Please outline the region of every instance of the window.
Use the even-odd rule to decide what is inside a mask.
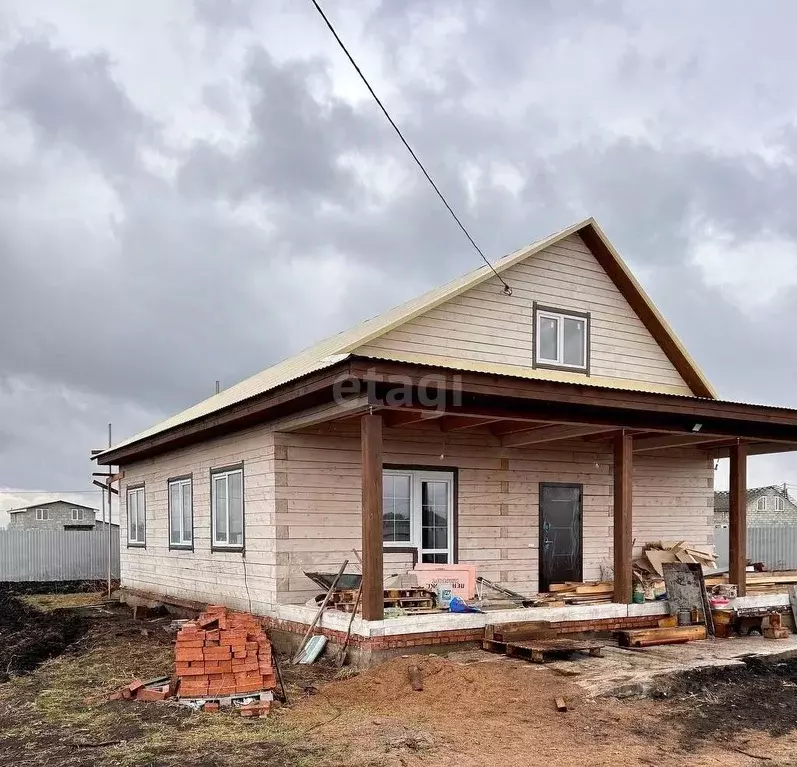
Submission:
[[[785,511],[785,503],[784,498],[780,496],[776,496],[774,499],[775,505],[775,511]]]
[[[588,367],[589,314],[569,312],[534,305],[535,345],[534,363],[541,367],[550,366],[586,371]]]
[[[765,495],[757,499],[757,511],[768,511],[768,499]]]
[[[36,509],[36,521],[47,521],[49,518],[49,509],[38,508],[40,509]]]
[[[211,473],[211,496],[212,540],[213,548],[242,550],[244,538],[243,499],[243,468],[217,470]]]
[[[128,547],[137,546],[144,547],[146,543],[146,523],[145,490],[144,486],[140,486],[135,488],[128,488],[127,495],[128,539]]]
[[[169,544],[171,548],[191,548],[193,544],[192,523],[192,481],[190,477],[169,480],[168,485],[169,528],[170,532]]]
[[[84,516],[84,510],[80,509],[73,508],[71,511],[71,517],[72,521],[79,521],[83,520]]]
[[[416,549],[419,563],[453,563],[453,543],[454,531],[453,508],[454,474],[449,472],[418,470],[386,469],[383,473],[383,539],[385,548]]]

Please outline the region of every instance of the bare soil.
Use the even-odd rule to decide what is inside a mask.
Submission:
[[[169,621],[134,621],[129,611],[118,607],[103,618],[87,619],[87,629],[59,655],[0,686],[0,764],[146,767],[245,767],[264,764],[277,767],[466,767],[499,764],[503,767],[613,765],[729,765],[797,765],[797,711],[793,700],[795,664],[695,672],[677,677],[652,700],[589,699],[571,679],[543,666],[476,651],[440,656],[402,657],[358,674],[322,661],[310,667],[282,664],[290,703],[265,720],[246,720],[232,715],[196,713],[174,703],[102,702],[103,696],[132,679],[168,674],[172,665],[172,637],[163,628]],[[410,689],[408,666],[420,666],[424,691]],[[50,625],[40,616],[11,606],[33,626]],[[554,697],[565,697],[569,711],[556,712]],[[68,623],[69,612],[60,609],[47,615]]]

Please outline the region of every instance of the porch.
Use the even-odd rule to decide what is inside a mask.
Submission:
[[[612,572],[613,598],[610,621],[660,614],[661,605],[631,605],[633,547],[655,538],[688,538],[692,544],[712,543],[691,536],[712,533],[713,459],[728,456],[731,461],[730,579],[745,595],[746,471],[748,456],[797,449],[797,415],[795,411],[698,398],[452,371],[381,361],[352,359],[346,375],[337,377],[331,401],[275,424],[279,437],[285,437],[287,471],[305,443],[318,453],[343,455],[342,439],[349,453],[339,471],[349,471],[352,446],[359,450],[356,480],[361,499],[357,536],[363,562],[362,620],[378,631],[399,626],[384,620],[383,577],[393,571],[396,552],[417,559],[438,554],[445,561],[485,564],[472,529],[491,525],[489,515],[476,513],[480,502],[491,515],[512,519],[513,509],[524,508],[525,519],[501,527],[498,560],[487,563],[498,571],[498,581],[515,589],[519,565],[527,572],[540,567],[538,514],[541,484],[582,485],[584,501],[582,563],[583,579],[598,579],[598,566]],[[385,534],[385,478],[392,472],[413,477],[413,472],[452,472],[453,493],[461,495],[465,470],[476,472],[482,483],[469,479],[467,517],[453,500],[449,507],[449,546],[429,546],[415,534],[405,548]],[[288,547],[277,538],[278,562],[281,546],[295,566],[299,546],[287,524]],[[302,608],[285,603],[278,579],[276,617]],[[454,622],[479,623],[473,616],[440,616],[448,630],[454,630]],[[460,546],[467,524],[471,547]],[[476,453],[486,458],[483,466],[473,468]],[[529,610],[521,610],[516,620],[529,620]],[[287,570],[283,583],[299,574]],[[293,441],[308,435],[312,442]],[[292,519],[289,504],[284,521]]]

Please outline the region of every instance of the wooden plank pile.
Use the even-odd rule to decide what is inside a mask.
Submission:
[[[705,624],[678,626],[673,627],[630,630],[618,631],[618,638],[620,646],[629,647],[644,647],[685,643],[690,641],[707,639],[707,632]]]
[[[613,591],[613,583],[604,581],[594,581],[592,582],[574,582],[552,583],[549,587],[549,592],[540,594],[538,598],[534,600],[534,606],[547,607],[555,607],[576,604],[599,604],[611,602]]]
[[[436,593],[423,587],[406,587],[384,589],[384,605],[386,609],[392,608],[401,610],[402,614],[420,614],[440,611],[436,606]],[[358,599],[358,590],[352,589],[338,589],[330,595],[328,605],[337,610],[350,613],[355,611],[359,613],[362,609]]]
[[[196,620],[184,624],[177,636],[175,654],[175,670],[179,680],[178,697],[183,698],[204,698],[217,699],[251,695],[275,689],[275,676],[272,660],[271,644],[258,619],[247,613],[233,612],[220,605],[212,605]],[[268,701],[264,701],[265,710],[258,709],[257,716],[267,712]]]

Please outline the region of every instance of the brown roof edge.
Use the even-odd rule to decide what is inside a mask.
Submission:
[[[620,258],[610,245],[595,221],[591,221],[578,231],[579,235],[636,313],[695,395],[716,400],[717,394],[679,340],[674,332]]]
[[[302,410],[329,399],[336,382],[348,376],[350,363],[346,360],[331,367],[306,375],[262,394],[256,395],[209,414],[135,442],[124,444],[118,448],[112,448],[91,458],[101,465],[122,465],[204,440],[250,427]]]

